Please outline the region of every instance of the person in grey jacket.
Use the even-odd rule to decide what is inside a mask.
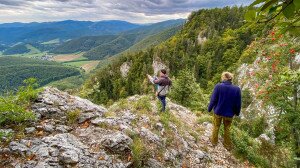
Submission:
[[[169,89],[172,84],[172,82],[167,75],[167,71],[165,69],[161,69],[159,73],[159,78],[153,77],[149,75],[147,75],[151,83],[156,84],[157,86],[156,95],[160,101],[162,105],[162,112],[165,112],[166,108],[166,97],[168,93]]]

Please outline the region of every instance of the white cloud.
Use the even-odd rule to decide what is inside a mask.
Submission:
[[[190,12],[202,8],[207,8],[237,5],[247,5],[252,0],[0,0],[0,22],[31,22],[36,21],[40,22],[45,21],[52,21],[72,19],[73,20],[90,20],[94,21],[105,20],[124,20],[137,23],[144,23],[155,22],[169,19],[186,18]]]

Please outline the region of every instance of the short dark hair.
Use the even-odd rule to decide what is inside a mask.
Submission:
[[[161,69],[160,71],[164,74],[168,73],[167,72],[166,69]]]

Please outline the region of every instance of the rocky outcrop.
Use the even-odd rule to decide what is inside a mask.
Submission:
[[[124,62],[120,67],[121,74],[123,78],[127,77],[129,71],[131,66],[131,64],[127,62]]]
[[[55,88],[49,87],[48,87],[44,89],[44,90],[38,97],[36,101],[32,106],[33,113],[34,112],[35,112],[38,118],[60,118],[66,116],[67,111],[68,112],[78,111],[82,112],[79,119],[81,123],[89,119],[101,116],[107,111],[106,109],[100,106],[98,106],[89,101],[90,100],[83,99],[79,97],[70,95],[64,92],[62,92]]]
[[[207,40],[207,39],[204,35],[203,37],[203,32],[200,32],[197,38],[198,45],[200,45],[204,44]]]
[[[167,65],[164,64],[161,60],[157,58],[158,59],[153,60],[152,66],[154,71],[154,75],[158,75],[156,74],[162,69],[168,69]]]
[[[239,163],[220,145],[216,150],[210,145],[209,138],[212,126],[209,122],[202,125],[197,124],[197,116],[187,109],[171,102],[168,103],[169,114],[169,118],[161,118],[156,106],[155,101],[146,96],[133,96],[124,101],[113,104],[109,109],[96,105],[87,100],[62,92],[54,88],[46,88],[32,105],[32,109],[39,119],[23,130],[25,135],[23,138],[14,139],[6,145],[0,148],[0,167],[16,167],[20,168],[47,167],[55,167],[59,168],[68,167],[114,167],[118,168],[133,167],[137,161],[132,158],[142,159],[144,167],[160,168],[167,167],[245,167]],[[68,112],[76,111],[78,115],[76,122],[70,125],[67,121],[68,117]],[[143,110],[144,103],[139,103],[142,99],[147,99],[152,110],[147,111]],[[200,127],[206,131],[202,133],[196,131]],[[7,132],[13,133],[13,130],[7,128]]]

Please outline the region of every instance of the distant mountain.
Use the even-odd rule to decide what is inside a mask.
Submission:
[[[134,29],[120,34],[121,35],[117,38],[108,43],[103,44],[96,47],[90,50],[82,56],[86,57],[91,60],[97,60],[112,56],[120,53],[126,50],[135,44],[150,36],[157,34],[174,27],[177,27],[184,24],[185,20],[183,19],[180,19],[176,20],[170,20],[153,24]]]
[[[83,37],[68,41],[57,47],[53,50],[51,52],[60,54],[75,53],[73,52],[87,51],[93,48],[98,46],[112,41],[118,37],[120,35],[104,35],[100,36],[89,36]]]
[[[65,40],[72,39],[84,36],[107,35],[117,34],[126,31],[137,28],[143,26],[141,25],[135,24],[123,21],[114,20],[108,21],[90,22],[92,21],[81,21],[65,20],[67,21],[53,22],[47,22],[39,23],[35,22],[31,23],[12,23],[0,24],[0,43],[7,44],[13,44],[19,42],[44,42],[49,41],[55,39]]]
[[[0,43],[0,52],[3,51],[8,48],[8,46],[2,45]]]
[[[181,29],[182,29],[182,25],[180,25],[178,26],[172,27],[154,35],[149,36],[146,38],[145,38],[139,42],[135,44],[125,51],[126,52],[131,52],[140,51],[148,48],[151,47],[155,46],[165,41],[166,41],[173,36]]]
[[[7,49],[3,52],[3,55],[11,55],[18,54],[22,54],[30,52],[30,49],[25,45],[27,44],[18,44],[14,46]]]

